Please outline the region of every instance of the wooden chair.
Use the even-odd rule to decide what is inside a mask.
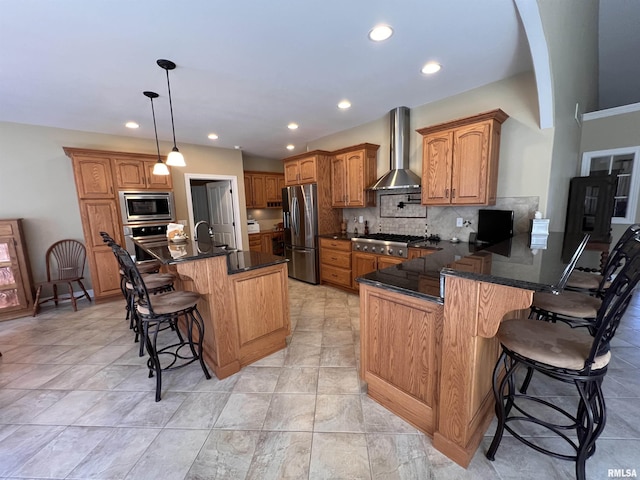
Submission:
[[[77,299],[85,296],[90,303],[92,299],[82,283],[86,258],[86,250],[83,244],[76,240],[67,239],[56,242],[50,246],[45,255],[47,280],[38,284],[34,303],[33,316],[37,315],[40,304],[53,300],[56,306],[60,300],[70,299],[74,311],[77,311]],[[60,297],[58,294],[58,284],[67,284],[70,296]],[[42,300],[40,299],[43,287],[51,287],[53,292],[53,297]],[[80,286],[82,293],[76,296],[73,289],[73,282],[75,282]]]

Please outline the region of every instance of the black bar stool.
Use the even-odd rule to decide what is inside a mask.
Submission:
[[[115,247],[115,251],[125,267],[127,277],[131,280],[135,297],[135,313],[140,320],[141,332],[149,356],[148,365],[150,379],[155,373],[156,379],[156,402],[161,400],[162,382],[162,371],[178,369],[198,360],[207,380],[212,378],[202,358],[202,347],[204,332],[204,325],[196,304],[201,297],[197,292],[187,291],[173,291],[151,295],[146,286],[145,281],[128,253],[120,247]],[[179,342],[157,348],[158,333],[166,326],[174,326],[179,330],[178,319],[183,318],[187,340],[178,335]],[[160,358],[170,358],[163,367]]]
[[[505,429],[519,440],[537,451],[560,459],[574,461],[577,480],[585,480],[585,460],[595,453],[597,439],[602,432],[606,422],[606,408],[602,385],[611,356],[609,345],[618,327],[631,298],[632,291],[640,279],[640,240],[637,236],[618,251],[618,261],[621,267],[605,294],[591,329],[571,327],[564,323],[541,322],[531,319],[514,319],[503,321],[496,333],[502,347],[502,352],[493,372],[493,386],[498,423],[494,437],[486,456],[490,460],[494,460]],[[578,400],[575,411],[566,410],[542,398],[517,392],[515,385],[515,373],[522,369],[539,372],[554,380],[575,385],[578,393]],[[538,445],[533,437],[527,437],[510,426],[512,422],[534,423],[543,427],[566,441],[575,451],[575,455],[562,454]],[[556,418],[559,413],[563,418],[563,423],[535,416],[526,406],[541,407]]]

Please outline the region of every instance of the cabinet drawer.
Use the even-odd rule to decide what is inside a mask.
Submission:
[[[333,249],[342,251],[351,252],[352,248],[352,242],[349,240],[341,240],[324,238],[320,238],[320,244],[321,248]]]
[[[330,265],[346,269],[351,269],[351,252],[346,252],[327,249],[324,247],[321,251],[321,260],[323,264]]]
[[[335,284],[342,285],[346,287],[351,287],[351,270],[348,270],[334,267],[322,264],[321,280]]]

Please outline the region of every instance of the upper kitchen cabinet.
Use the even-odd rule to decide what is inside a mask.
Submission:
[[[266,208],[267,205],[265,189],[265,174],[257,172],[249,172],[245,171],[244,174],[245,191],[246,203],[246,208]]]
[[[417,130],[423,137],[422,205],[495,205],[496,197],[501,125],[509,116],[498,108],[492,111]]]
[[[114,159],[113,163],[117,186],[119,190],[144,190],[148,189],[155,190],[172,190],[172,180],[171,175],[153,175],[153,169],[158,158],[141,159],[134,157],[119,157]]]
[[[97,199],[114,198],[115,195],[111,170],[111,162],[109,158],[101,158],[80,154],[74,156],[73,166],[77,189],[78,197],[82,199]]]
[[[366,143],[333,152],[334,156],[331,161],[331,171],[332,207],[366,207],[375,205],[375,192],[364,190],[377,180],[377,151],[380,146]]]
[[[320,167],[320,163],[324,162],[331,153],[323,151],[317,150],[316,151],[308,152],[284,159],[284,165],[285,185],[287,186],[313,183],[317,183],[319,178],[318,171]]]
[[[285,185],[284,176],[283,174],[269,174],[265,173],[264,178],[267,208],[282,208],[282,189]]]

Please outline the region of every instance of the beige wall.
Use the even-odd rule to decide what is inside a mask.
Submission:
[[[243,159],[244,169],[248,171],[253,171],[276,172],[280,173],[284,172],[283,163],[281,159],[272,159],[244,154],[243,155]],[[287,157],[287,154],[283,154],[283,158]]]
[[[153,154],[155,149],[154,141],[134,138],[52,128],[0,122],[0,143],[2,150],[0,161],[0,218],[24,218],[27,245],[35,281],[42,281],[45,277],[44,254],[51,243],[64,238],[83,240],[83,236],[71,161],[63,152],[62,146],[116,151]],[[245,204],[244,184],[242,180],[243,165],[241,151],[180,144],[180,148],[187,161],[187,167],[182,169],[174,168],[172,172],[178,218],[187,218],[186,193],[183,173],[234,175],[238,176],[240,206]],[[248,244],[246,229],[246,212],[242,207],[240,211],[244,245]],[[168,143],[161,143],[161,151],[168,152],[172,146]]]
[[[535,80],[532,73],[527,73],[497,82],[430,104],[411,108],[411,129],[413,134],[410,141],[410,169],[420,175],[422,170],[422,137],[415,130],[424,127],[498,108],[502,109],[510,116],[502,126],[498,189],[498,197],[531,196],[540,196],[540,206],[544,211],[546,207],[553,139],[553,129],[539,130],[537,120],[538,112]],[[389,127],[388,114],[378,120],[310,143],[310,149],[333,150],[360,143],[367,142],[381,145],[378,155],[378,176],[389,170]]]
[[[582,134],[580,147],[581,153],[595,151],[626,147],[634,147],[640,145],[640,136],[638,130],[638,125],[640,125],[640,110],[635,112],[621,114],[585,121],[582,128]],[[622,224],[612,224],[612,231],[613,242],[617,241],[628,225]],[[636,215],[635,222],[640,222],[640,198],[636,211]]]
[[[579,173],[579,152],[581,129],[575,118],[575,110],[577,102],[581,113],[594,109],[597,105],[598,51],[598,0],[538,0],[538,4],[551,64],[551,74],[553,87],[554,121],[555,128],[551,169],[553,173],[549,179],[546,216],[551,219],[550,231],[563,231],[568,197],[569,180]]]

